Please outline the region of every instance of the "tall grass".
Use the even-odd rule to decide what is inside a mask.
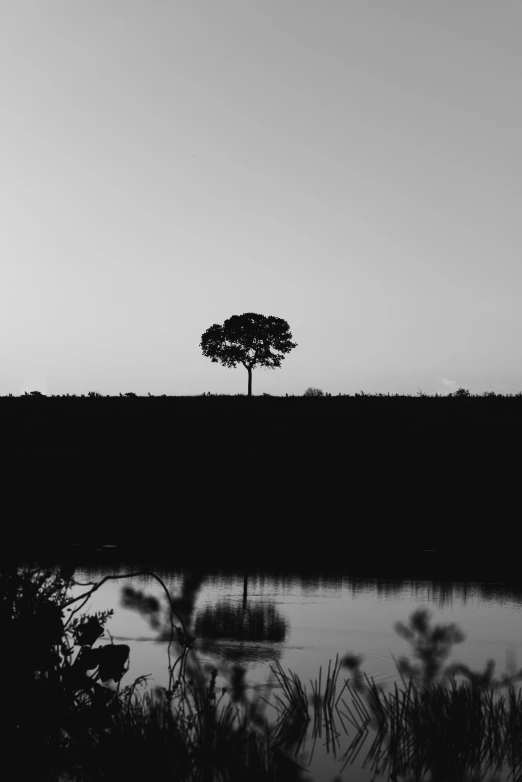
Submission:
[[[507,767],[513,780],[522,780],[522,692],[514,684],[522,678],[522,671],[511,677],[504,676],[501,681],[483,680],[464,666],[449,666],[442,682],[418,683],[412,676],[401,691],[394,683],[394,692],[386,695],[383,687],[359,671],[361,659],[348,654],[341,665],[353,669],[351,680],[345,679],[342,689],[334,700],[338,672],[338,655],[332,673],[330,660],[323,696],[321,689],[321,668],[318,683],[311,682],[314,713],[313,739],[320,738],[322,725],[325,733],[324,745],[336,755],[339,733],[336,727],[336,714],[345,734],[350,735],[345,722],[353,727],[355,735],[342,758],[341,773],[358,758],[361,749],[370,737],[370,728],[374,733],[373,741],[362,764],[363,768],[369,764],[373,773],[394,780],[407,777],[418,782],[431,772],[431,782],[452,782],[483,779],[488,772],[505,772]],[[308,713],[304,696],[294,694],[302,691],[299,679],[293,675],[292,708],[300,711],[303,723]],[[457,684],[455,673],[456,669],[468,677],[468,682]],[[507,699],[498,693],[501,687],[508,687]],[[351,698],[351,705],[343,696],[345,689]],[[290,684],[289,679],[280,670],[280,675]]]

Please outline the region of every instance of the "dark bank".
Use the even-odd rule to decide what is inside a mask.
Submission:
[[[250,557],[296,557],[311,562],[372,557],[378,544],[398,550],[428,546],[436,539],[447,549],[489,551],[491,536],[499,548],[506,543],[506,558],[513,556],[512,543],[520,540],[517,524],[522,405],[519,397],[394,397],[376,396],[311,398],[233,397],[0,398],[3,425],[2,473],[11,538],[37,541],[70,539],[71,529],[81,541],[90,538],[138,548],[149,545],[169,552],[195,546],[201,556],[230,557],[237,546]],[[53,520],[43,528],[38,519],[43,517]]]

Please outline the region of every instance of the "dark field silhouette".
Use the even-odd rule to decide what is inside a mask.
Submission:
[[[9,524],[8,537],[35,542],[68,539],[72,527],[90,537],[138,546],[149,543],[184,552],[196,543],[201,555],[228,557],[232,548],[246,546],[250,556],[266,562],[266,557],[299,556],[317,563],[327,557],[344,561],[354,547],[429,547],[435,536],[445,548],[489,549],[488,532],[518,538],[513,522],[519,503],[519,444],[522,432],[522,397],[474,396],[464,394],[448,397],[357,396],[353,397],[131,397],[0,397],[4,423],[2,469],[9,515],[20,522]],[[53,520],[42,526],[41,517]]]

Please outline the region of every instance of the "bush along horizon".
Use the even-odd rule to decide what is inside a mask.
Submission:
[[[93,398],[109,400],[134,398],[165,399],[192,399],[209,396],[216,398],[244,398],[245,394],[240,393],[232,394],[206,391],[198,394],[153,394],[149,392],[140,394],[133,392],[119,393],[112,395],[104,395],[97,391],[89,391],[85,394],[45,394],[39,391],[32,391],[17,395],[10,393],[0,396],[0,398],[19,399],[25,399],[38,402],[43,400],[60,399],[72,399]],[[403,399],[415,397],[429,399],[489,399],[504,400],[518,398],[522,398],[522,391],[512,393],[502,394],[491,390],[473,394],[468,389],[460,388],[453,392],[428,394],[421,389],[415,394],[405,394],[377,392],[373,394],[367,393],[362,390],[353,394],[338,392],[334,397],[348,399],[373,398],[392,398]],[[318,388],[308,387],[302,395],[296,394],[269,394],[265,392],[261,396],[270,396],[277,399],[288,398],[300,398],[301,396],[332,397],[333,395]],[[253,395],[247,393],[246,397]],[[264,368],[276,368],[273,366]]]

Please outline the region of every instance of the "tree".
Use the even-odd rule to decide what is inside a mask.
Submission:
[[[200,345],[204,356],[211,358],[213,363],[221,362],[225,367],[234,368],[241,362],[248,371],[248,397],[252,396],[252,371],[256,365],[271,369],[281,366],[281,361],[290,350],[296,347],[298,343],[293,343],[288,323],[280,318],[253,313],[247,313],[240,315],[235,315],[224,321],[224,325],[214,324],[203,334]]]

